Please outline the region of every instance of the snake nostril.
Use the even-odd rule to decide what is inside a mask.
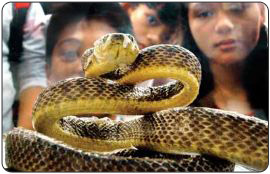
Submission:
[[[124,36],[121,34],[116,34],[112,35],[112,40],[124,40]]]

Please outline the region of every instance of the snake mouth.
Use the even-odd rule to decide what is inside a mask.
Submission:
[[[114,58],[115,60],[120,59],[119,54],[120,56],[120,43],[119,46],[117,50]]]

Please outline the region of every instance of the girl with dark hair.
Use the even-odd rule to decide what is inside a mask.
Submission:
[[[47,30],[46,47],[47,76],[49,85],[61,80],[72,77],[83,76],[83,72],[80,57],[87,48],[93,47],[94,42],[102,36],[106,34],[119,32],[132,34],[132,28],[131,23],[127,14],[117,2],[97,2],[89,3],[82,2],[80,3],[66,3],[53,11]]]
[[[182,9],[181,3],[177,2],[128,2],[124,3],[121,3],[122,7],[126,10],[130,18],[134,30],[134,34],[138,42],[140,48],[142,48],[157,44],[166,43],[170,43],[175,42],[174,38],[177,38],[178,43],[174,43],[182,45],[182,39],[183,37],[181,16],[180,13]]]
[[[186,24],[187,28],[184,42],[184,46],[196,54],[202,65],[202,79],[200,93],[193,105],[217,108],[234,111],[247,115],[254,115],[257,117],[268,120],[268,63],[268,44],[266,28],[264,24],[265,20],[265,6],[261,3],[188,3],[183,11],[182,17],[186,19]]]

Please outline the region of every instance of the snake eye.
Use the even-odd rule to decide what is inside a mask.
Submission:
[[[103,43],[105,43],[109,36],[110,35],[107,35],[102,38]]]
[[[134,42],[134,40],[133,36],[128,34],[128,38],[133,42]]]

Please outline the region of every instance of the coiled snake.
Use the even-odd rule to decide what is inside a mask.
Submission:
[[[43,91],[38,98],[33,111],[33,124],[38,133],[20,128],[13,129],[6,137],[6,156],[7,166],[21,171],[232,171],[235,163],[243,164],[258,170],[265,170],[268,164],[268,123],[264,121],[239,114],[215,109],[195,107],[186,107],[197,97],[201,76],[200,64],[193,54],[180,46],[163,44],[149,47],[139,51],[134,38],[130,35],[117,33],[107,35],[95,42],[95,47],[87,50],[82,57],[83,67],[87,78],[74,78],[61,81]],[[162,86],[145,88],[133,86],[135,83],[154,78],[171,78],[179,81]],[[88,113],[98,116],[105,114],[123,114],[127,115],[144,114],[144,116],[130,121],[114,121],[106,118],[86,117]]]

